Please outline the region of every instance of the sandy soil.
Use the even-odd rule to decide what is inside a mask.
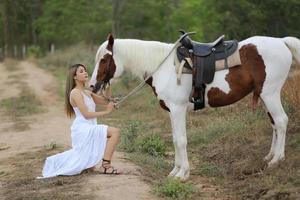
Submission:
[[[21,155],[25,153],[41,151],[45,145],[54,142],[65,149],[70,148],[70,132],[69,128],[73,120],[67,118],[64,112],[63,103],[58,97],[56,88],[58,87],[56,80],[50,73],[40,68],[29,62],[19,62],[16,70],[9,70],[4,64],[0,64],[0,100],[12,97],[17,97],[20,93],[20,89],[19,84],[14,84],[14,79],[11,77],[17,77],[21,84],[26,84],[42,102],[46,111],[42,113],[29,116],[25,119],[29,124],[30,129],[22,131],[17,131],[11,127],[15,122],[8,116],[0,111],[0,198],[9,199],[14,199],[12,196],[5,198],[5,189],[4,185],[12,185],[5,183],[10,181],[8,177],[14,177],[14,182],[19,180],[23,177],[16,177],[12,175],[17,165],[24,165],[25,162],[19,160]],[[93,196],[92,199],[111,200],[124,199],[122,200],[147,199],[158,199],[151,192],[151,187],[141,180],[140,169],[136,166],[127,160],[124,154],[117,152],[113,162],[115,166],[124,169],[124,175],[116,176],[107,176],[94,174],[85,176],[85,183],[79,188],[81,193]],[[42,169],[38,166],[30,176],[32,176],[29,180],[33,183],[35,177],[40,175]],[[28,159],[35,159],[33,155]],[[41,165],[41,159],[38,164]]]

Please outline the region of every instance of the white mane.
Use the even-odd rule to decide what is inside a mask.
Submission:
[[[146,41],[131,39],[116,39],[114,42],[113,50],[115,62],[116,62],[117,68],[123,66],[125,70],[130,70],[132,73],[142,79],[147,73],[147,75],[155,71],[158,66],[161,62],[167,55],[173,46],[173,44],[169,44],[155,41]],[[121,75],[117,73],[116,75],[118,76]],[[123,70],[120,72],[121,74]],[[117,71],[118,72],[118,68]]]

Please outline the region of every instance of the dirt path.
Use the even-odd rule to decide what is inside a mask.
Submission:
[[[11,186],[11,183],[5,183],[10,177],[14,177],[13,182],[22,179],[14,176],[9,172],[14,170],[17,165],[24,165],[25,161],[18,163],[19,156],[22,152],[26,158],[25,153],[41,151],[44,147],[52,142],[65,148],[69,148],[71,143],[70,138],[70,127],[72,120],[67,118],[64,112],[63,103],[58,97],[56,88],[58,87],[57,82],[53,76],[48,72],[40,68],[29,62],[21,62],[17,64],[16,69],[11,70],[2,63],[0,66],[0,93],[1,91],[0,101],[12,97],[17,97],[21,94],[20,85],[27,85],[42,102],[45,112],[29,116],[25,119],[29,125],[28,129],[16,131],[13,127],[16,122],[8,116],[0,112],[0,190],[3,194],[3,185]],[[151,188],[144,182],[140,178],[139,168],[126,160],[124,154],[116,152],[115,156],[114,165],[124,168],[125,174],[121,176],[105,176],[96,174],[85,176],[85,184],[81,185],[80,189],[81,193],[94,197],[90,199],[112,200],[117,199],[127,200],[142,199],[148,200],[158,199],[151,192]],[[29,183],[35,182],[34,177],[39,176],[42,169],[40,168],[34,170],[31,178]],[[29,159],[35,159],[35,156],[30,155]],[[4,197],[0,192],[0,199]],[[14,83],[17,79],[19,84]],[[14,199],[11,197],[8,199]]]

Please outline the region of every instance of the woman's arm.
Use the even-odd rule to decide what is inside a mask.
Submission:
[[[108,103],[109,98],[111,98],[111,91],[109,86],[103,93],[104,96],[97,95],[96,93],[92,93],[92,92],[90,93],[93,99],[96,104],[105,105],[109,104]]]
[[[110,113],[113,109],[113,103],[109,103],[106,110],[104,111],[96,112],[92,112],[88,111],[88,109],[84,102],[83,95],[79,92],[81,91],[76,90],[72,90],[70,94],[71,99],[72,99],[80,111],[83,116],[87,119],[90,119],[102,116]]]
[[[96,104],[103,105],[107,105],[108,103],[108,99],[107,99],[102,96],[95,94],[97,93],[92,93],[91,91],[91,96],[93,99],[95,103]]]

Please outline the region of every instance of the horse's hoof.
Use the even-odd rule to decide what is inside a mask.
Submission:
[[[279,162],[284,160],[284,157],[274,158],[273,156],[273,158],[268,164],[268,168],[271,168],[278,164]]]
[[[168,177],[173,177],[177,174],[180,169],[179,167],[175,166],[173,170],[169,173]]]
[[[268,154],[268,155],[264,157],[264,161],[269,161],[273,158],[273,154]]]

